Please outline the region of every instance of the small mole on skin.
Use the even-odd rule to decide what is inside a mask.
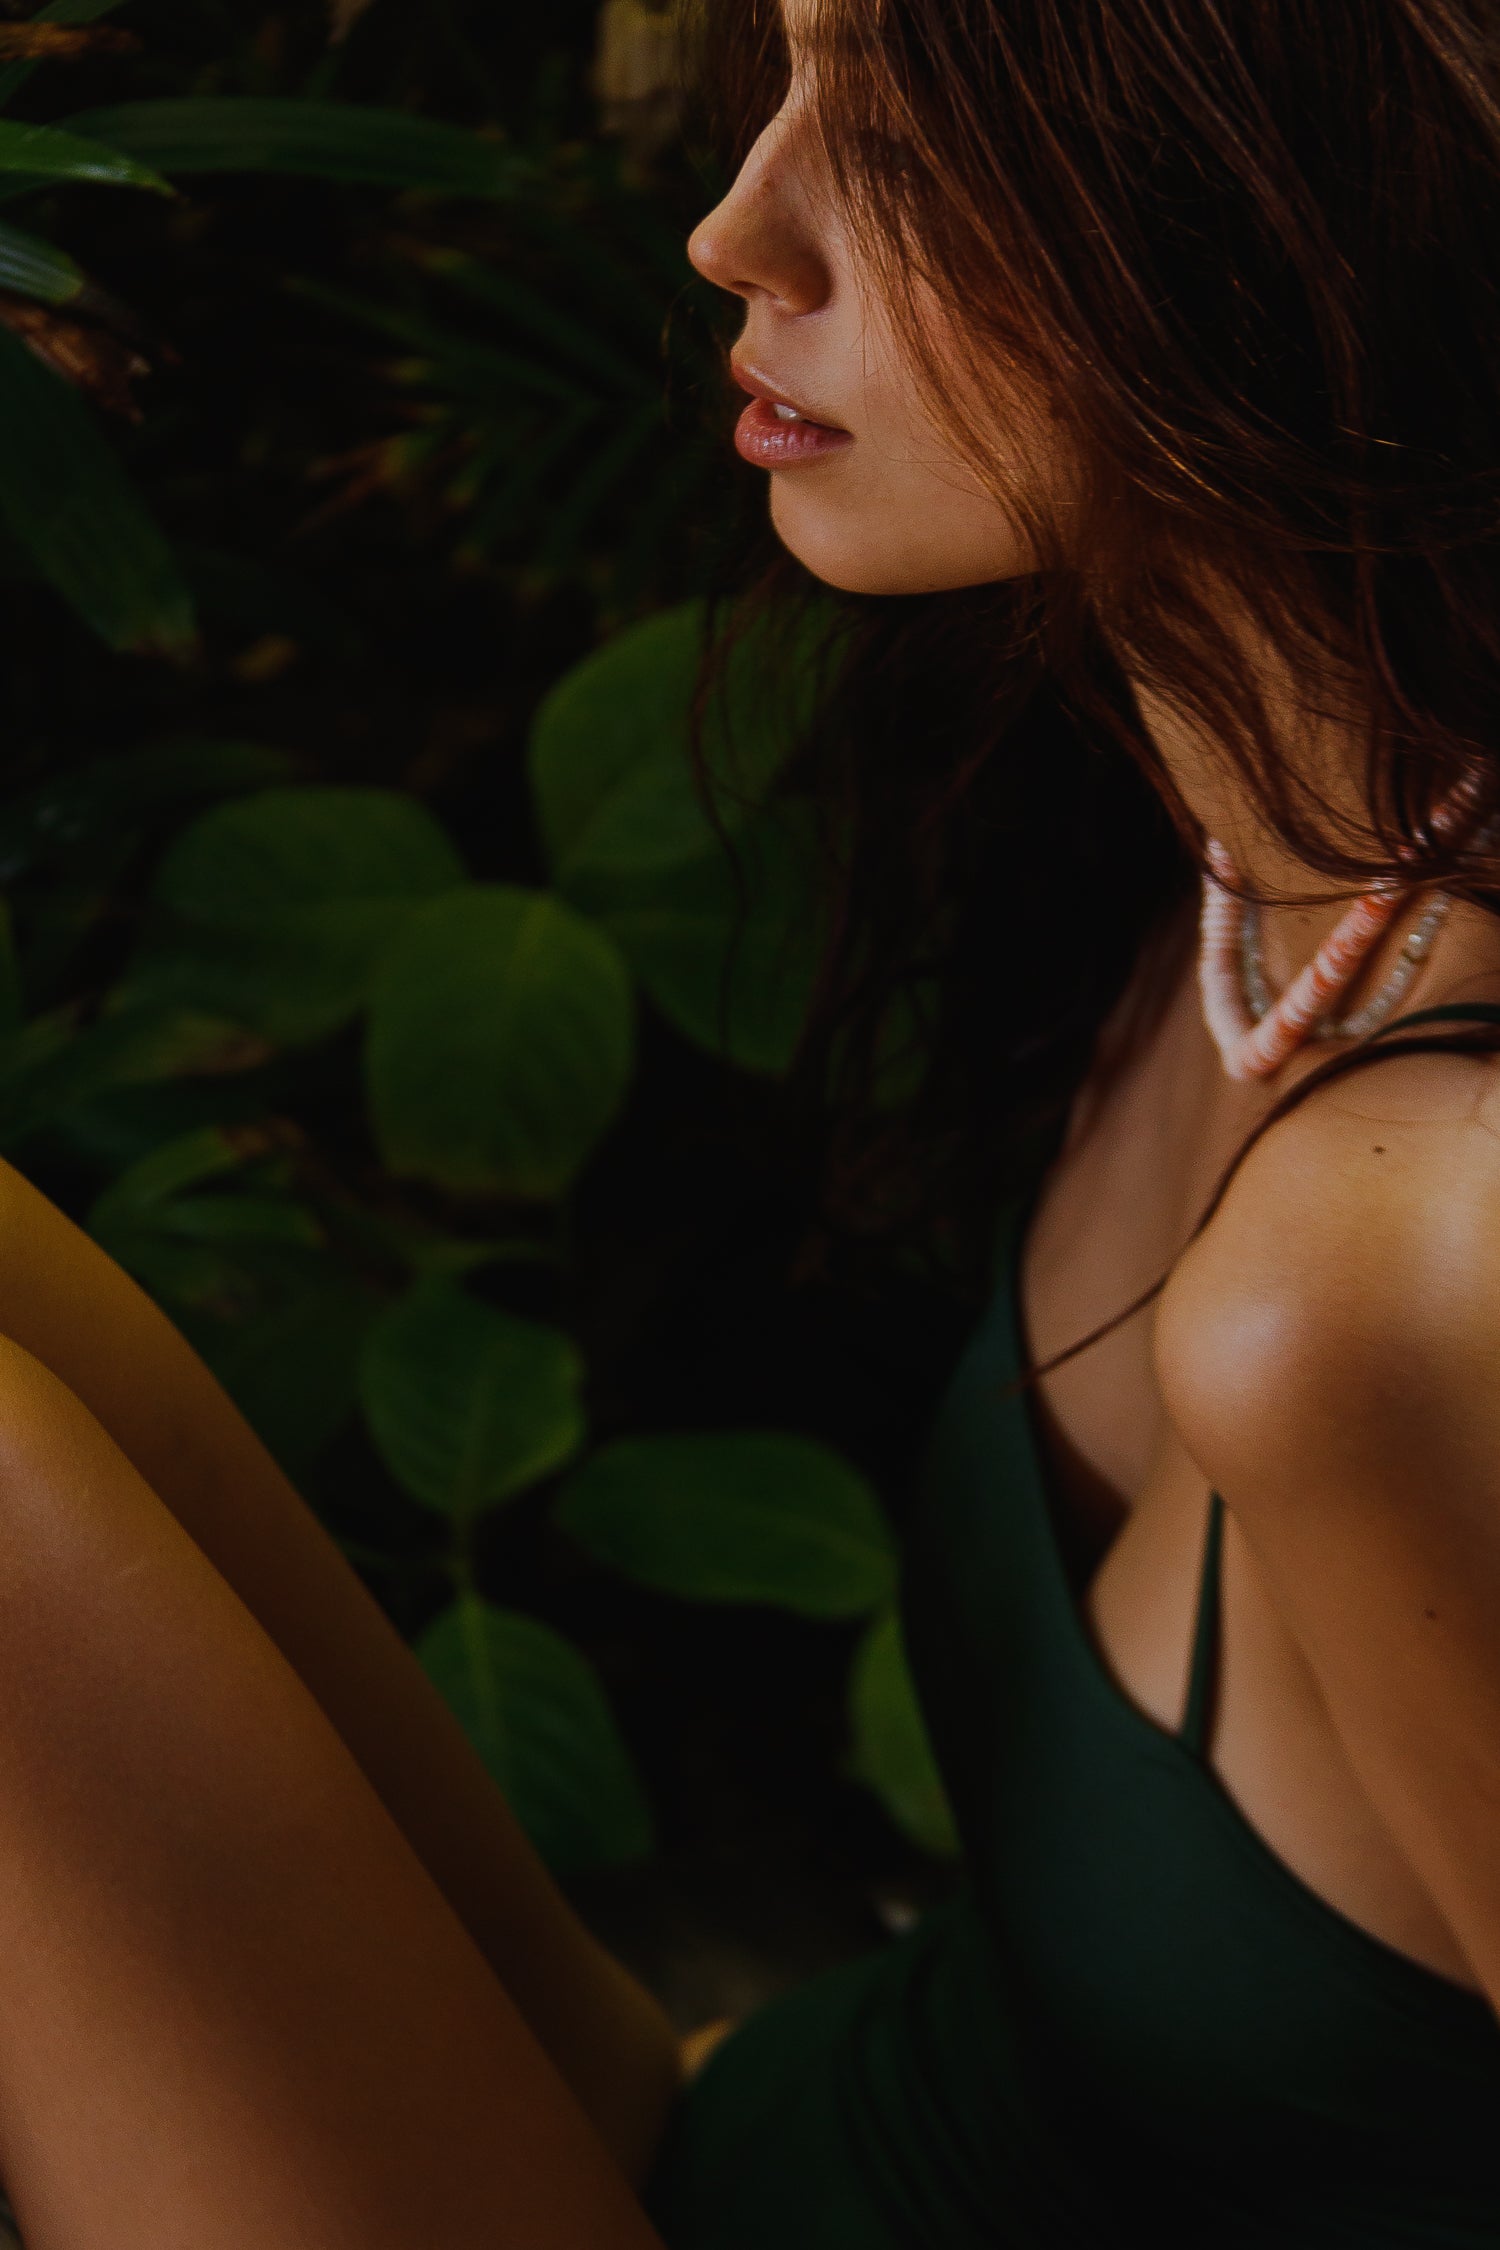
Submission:
[[[1426,1608],[1423,1613],[1425,1619],[1432,1620],[1436,1620],[1437,1616],[1436,1610],[1431,1608]]]
[[[1373,1153],[1381,1154],[1386,1152],[1383,1145],[1373,1145]]]

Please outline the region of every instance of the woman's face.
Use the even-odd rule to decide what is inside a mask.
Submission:
[[[1015,577],[1034,567],[1021,532],[946,444],[941,426],[923,409],[884,306],[862,273],[845,226],[823,186],[809,111],[811,68],[798,48],[807,0],[782,0],[793,73],[786,100],[753,146],[727,196],[695,227],[686,249],[703,277],[745,300],[746,317],[732,354],[737,371],[846,435],[830,442],[748,400],[736,447],[768,469],[771,518],[779,539],[817,577],[842,590],[880,594],[931,592]],[[995,447],[1015,446],[1013,469],[1052,481],[1055,445],[1044,416],[1023,417],[995,383],[988,420]],[[919,300],[939,337],[949,328],[943,310],[929,296]]]

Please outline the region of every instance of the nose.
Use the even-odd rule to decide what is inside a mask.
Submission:
[[[826,301],[830,286],[829,267],[818,242],[805,194],[800,190],[783,140],[768,126],[751,151],[728,193],[695,227],[686,243],[687,256],[696,270],[711,283],[751,304],[760,296],[787,314],[816,310]]]

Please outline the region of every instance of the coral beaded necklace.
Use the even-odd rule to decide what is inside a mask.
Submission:
[[[1329,1013],[1409,894],[1410,887],[1393,878],[1384,879],[1357,898],[1308,963],[1274,1002],[1269,998],[1259,953],[1257,909],[1230,891],[1237,878],[1232,856],[1217,839],[1208,839],[1200,926],[1199,981],[1203,1012],[1227,1074],[1236,1081],[1268,1077],[1309,1037],[1363,1037],[1387,1018],[1417,973],[1452,903],[1448,893],[1438,891],[1408,938],[1392,974],[1376,995],[1354,1014],[1335,1020]],[[1452,792],[1433,815],[1432,828],[1441,837],[1452,833],[1474,802],[1475,783],[1465,782]],[[1491,821],[1481,833],[1487,840],[1500,822]]]

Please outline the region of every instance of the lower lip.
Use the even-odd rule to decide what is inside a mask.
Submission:
[[[771,401],[753,397],[740,416],[734,432],[734,446],[741,457],[757,466],[772,469],[790,468],[846,447],[854,441],[850,432],[806,420],[787,420],[779,417]]]

